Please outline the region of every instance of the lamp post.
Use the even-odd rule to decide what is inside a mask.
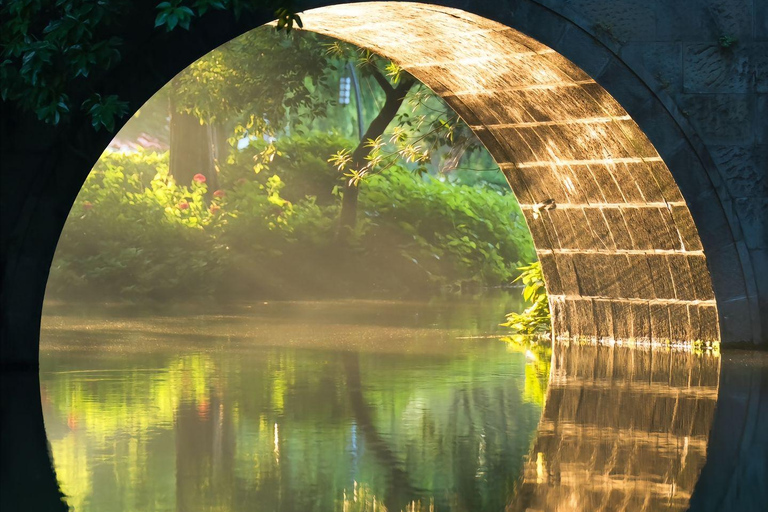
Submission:
[[[344,76],[340,79],[339,98],[339,104],[347,106],[350,102],[350,89],[354,87],[357,115],[358,133],[358,137],[361,141],[365,130],[364,124],[362,108],[361,94],[359,82],[355,67],[350,61],[346,65],[349,76]]]

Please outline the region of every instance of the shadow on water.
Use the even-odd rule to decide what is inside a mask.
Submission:
[[[557,344],[554,348],[547,399],[521,483],[506,510],[641,511],[669,510],[714,511],[764,511],[768,502],[768,427],[768,354],[727,350],[723,355],[605,346]],[[2,374],[2,511],[66,511],[53,469],[43,419],[39,378],[36,372],[7,371]],[[360,393],[360,367],[355,355],[345,355],[344,371],[350,400],[362,432],[379,458],[393,468],[390,511],[413,498],[415,491],[408,476],[384,447],[370,419],[370,409]],[[216,404],[210,406],[215,415]]]

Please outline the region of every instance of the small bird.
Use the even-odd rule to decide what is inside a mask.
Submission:
[[[556,208],[556,203],[553,199],[549,198],[541,202],[537,203],[532,207],[533,213],[533,218],[538,219],[541,213],[540,212],[544,210],[552,210]]]

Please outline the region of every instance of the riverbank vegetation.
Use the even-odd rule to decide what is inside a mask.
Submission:
[[[48,286],[49,298],[136,300],[211,297],[240,299],[345,296],[401,296],[507,285],[518,275],[517,266],[536,260],[531,240],[519,207],[495,163],[469,129],[441,99],[396,66],[368,52],[307,33],[280,34],[259,28],[223,46],[183,71],[138,112],[96,164],[71,211],[54,259]]]
[[[132,154],[106,153],[87,180],[68,219],[53,266],[48,290],[52,297],[191,298],[207,296],[289,297],[299,293],[323,295],[398,293],[506,285],[516,276],[516,266],[534,255],[522,216],[514,199],[491,188],[449,183],[438,176],[416,175],[399,164],[368,179],[360,194],[360,218],[351,237],[341,243],[334,238],[340,206],[339,175],[321,158],[346,140],[322,135],[314,137],[294,137],[275,143],[276,156],[270,161],[246,167],[247,150],[230,161],[220,173],[221,188],[210,190],[205,176],[199,173],[190,186],[179,186],[168,174],[168,153],[141,152]]]

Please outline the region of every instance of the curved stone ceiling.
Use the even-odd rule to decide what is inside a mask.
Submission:
[[[305,28],[368,49],[392,60],[437,93],[468,123],[499,164],[522,206],[542,264],[552,311],[555,336],[650,341],[719,341],[719,324],[711,281],[699,236],[687,206],[665,163],[634,121],[604,89],[562,55],[511,28],[459,10],[413,3],[368,2],[309,10],[301,15]],[[554,201],[555,209],[542,209],[540,205]]]

